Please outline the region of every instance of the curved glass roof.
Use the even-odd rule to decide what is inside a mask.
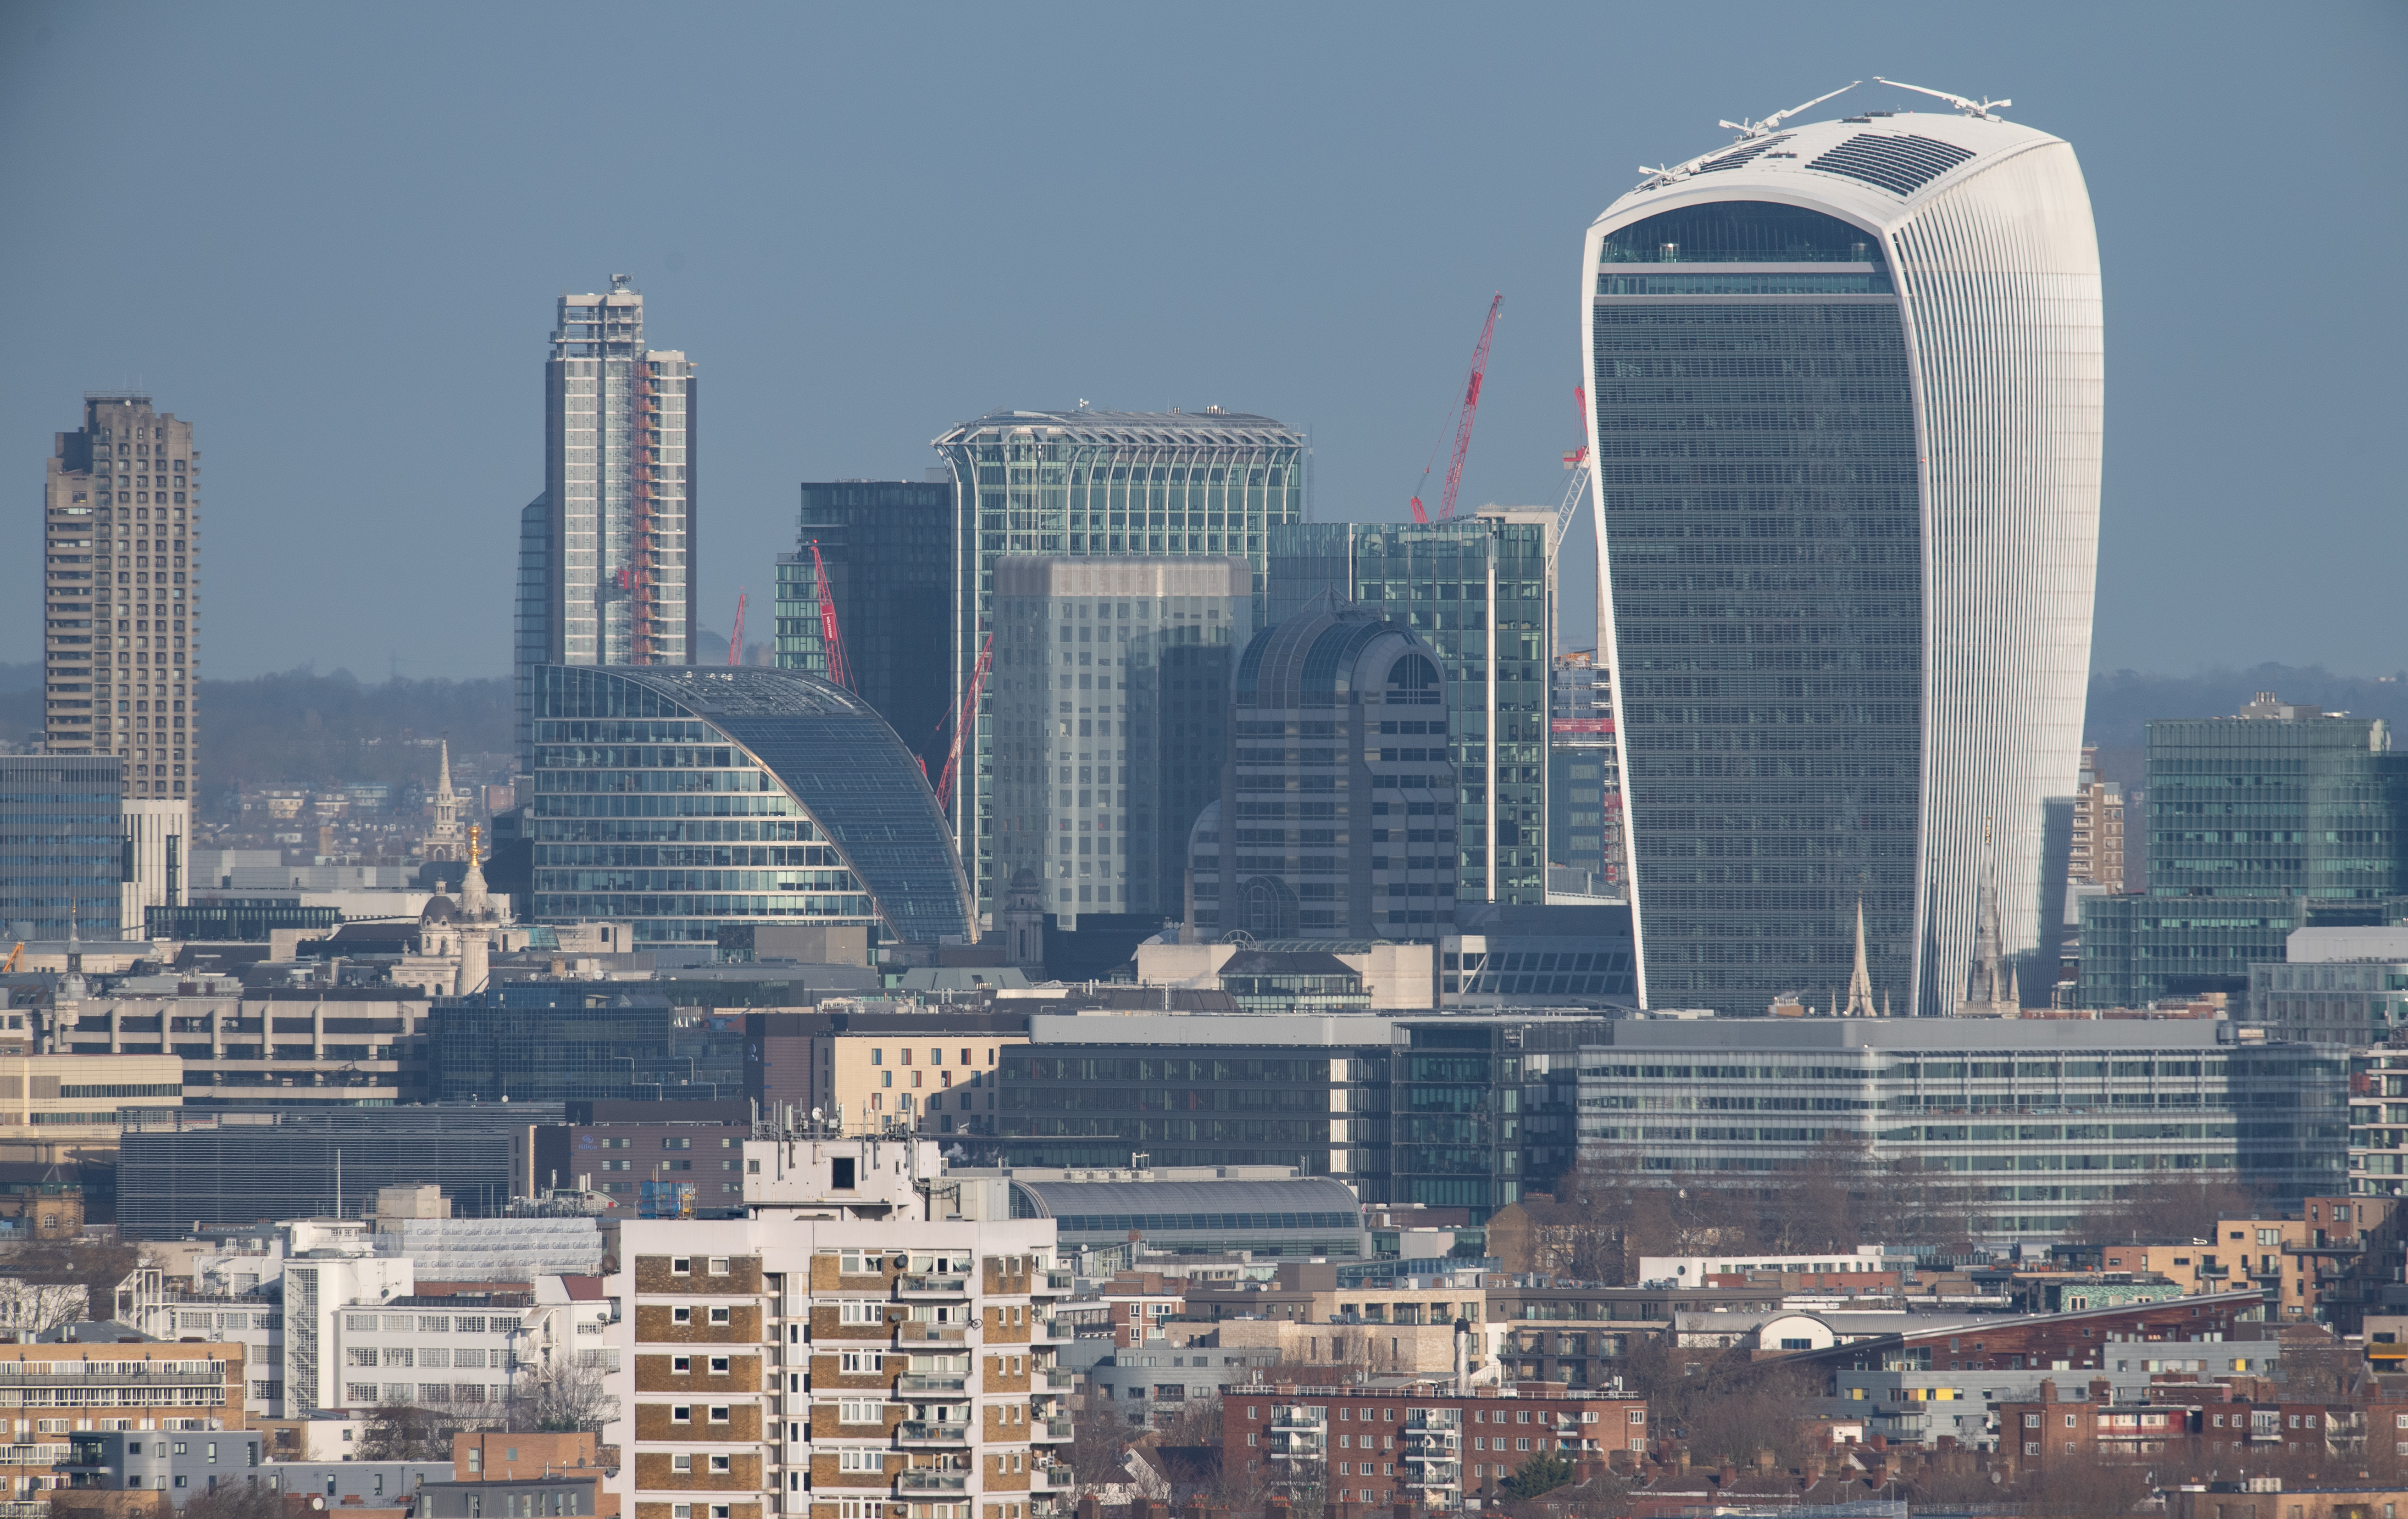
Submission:
[[[948,824],[915,758],[875,710],[853,693],[805,672],[759,666],[612,666],[577,670],[596,681],[595,696],[608,702],[612,685],[624,687],[627,716],[691,716],[713,725],[769,770],[840,850],[853,873],[873,896],[879,916],[905,941],[926,942],[973,934],[968,885]]]
[[[1270,692],[1272,705],[1334,705],[1349,694],[1359,660],[1383,637],[1392,635],[1408,645],[1421,643],[1407,628],[1367,610],[1345,608],[1299,615],[1263,630],[1249,643],[1240,660],[1234,685],[1240,704],[1260,705],[1262,693]]]
[[[1881,238],[1865,229],[1813,209],[1771,202],[1733,200],[1683,206],[1637,221],[1606,236],[1599,257],[1603,263],[1883,263]]]

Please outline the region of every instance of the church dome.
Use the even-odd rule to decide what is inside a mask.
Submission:
[[[449,896],[437,894],[429,900],[422,911],[421,924],[449,924],[458,917],[457,908]]]

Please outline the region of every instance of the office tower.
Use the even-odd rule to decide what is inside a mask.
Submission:
[[[720,926],[785,923],[868,928],[870,944],[963,942],[975,937],[965,879],[943,818],[911,754],[866,701],[805,673],[759,667],[615,668],[543,666],[535,670],[534,780],[520,826],[531,845],[535,918],[544,923],[631,922],[637,942],[715,942]]]
[[[1541,905],[1545,897],[1549,698],[1555,593],[1551,546],[1554,509],[1484,507],[1469,516],[1431,523],[1307,523],[1273,532],[1268,605],[1286,617],[1324,602],[1352,602],[1411,631],[1433,649],[1443,671],[1453,762],[1458,777],[1457,890],[1459,901]]]
[[[540,493],[521,510],[517,593],[513,626],[514,667],[514,738],[522,772],[532,766],[533,668],[551,660],[552,601],[551,516],[549,494]]]
[[[695,367],[681,351],[654,351],[646,347],[643,300],[625,275],[613,275],[608,294],[562,294],[546,372],[545,499],[550,509],[544,554],[548,664],[616,666],[682,665],[693,661],[696,609],[692,596],[697,555]]]
[[[45,750],[55,754],[110,754],[126,762],[122,776],[128,798],[189,800],[197,790],[200,480],[191,423],[156,411],[145,394],[88,393],[82,429],[57,436],[46,480]]]
[[[2152,722],[2147,725],[2146,893],[2087,898],[2081,903],[2081,998],[2086,1007],[2140,1006],[2163,996],[2244,993],[2252,962],[2281,962],[2293,928],[2378,924],[2394,920],[2408,886],[2408,753],[2393,752],[2386,722],[2325,715],[2319,709],[2260,694],[2233,718]]]
[[[1548,815],[1548,866],[1561,877],[1549,884],[1557,891],[1610,896],[1622,895],[1620,796],[1612,713],[1611,672],[1597,662],[1594,651],[1581,650],[1555,656],[1550,716]]]
[[[2073,884],[2097,887],[2110,893],[2122,893],[2125,885],[2124,855],[2125,844],[2124,800],[2119,782],[2101,778],[2097,771],[2097,746],[2086,745],[2082,747],[2077,789],[2074,796],[2069,881]]]
[[[1061,928],[1074,929],[1082,913],[1178,917],[1182,909],[1182,877],[1189,829],[1221,787],[1218,770],[1234,653],[1252,637],[1253,575],[1242,557],[1136,557],[1005,556],[994,570],[995,650],[985,705],[994,734],[992,808],[996,870],[1008,884],[1028,870]]]
[[[1242,930],[1254,939],[1426,939],[1450,932],[1455,918],[1458,783],[1451,757],[1445,689],[1436,652],[1419,637],[1374,611],[1344,607],[1302,613],[1256,635],[1245,647],[1234,684],[1221,802],[1198,822],[1190,849],[1190,929],[1213,938]]]
[[[11,939],[64,940],[73,935],[86,940],[119,939],[123,854],[122,764],[110,755],[0,756],[0,927]]]
[[[952,472],[954,492],[952,685],[957,706],[993,625],[994,563],[1006,554],[1243,557],[1253,566],[1255,596],[1262,595],[1268,534],[1273,526],[1303,520],[1305,436],[1268,418],[1209,408],[1201,413],[999,411],[956,426],[934,441]],[[996,870],[992,810],[993,732],[983,705],[963,751],[952,817],[981,915],[992,914],[1008,878]]]
[[[2072,793],[2086,693],[2098,524],[2102,350],[2099,265],[2086,187],[2070,145],[1994,117],[1883,112],[1761,133],[1651,178],[1611,206],[1587,231],[1581,284],[1600,565],[1642,998],[1650,1005],[1758,1012],[1781,995],[1848,981],[1857,897],[1865,899],[1872,984],[1903,1012],[1948,1013],[1966,984],[1981,879],[1996,874],[2010,955],[2041,946],[2045,803]]]
[[[824,566],[850,684],[920,756],[932,781],[941,775],[950,744],[953,557],[953,493],[949,476],[933,469],[927,481],[849,480],[802,483],[796,552],[779,556],[775,602],[777,666],[828,676],[817,575]]]

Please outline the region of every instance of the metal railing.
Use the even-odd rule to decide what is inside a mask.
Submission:
[[[899,1424],[896,1433],[898,1440],[904,1443],[932,1443],[967,1444],[970,1437],[970,1426],[966,1423],[958,1424],[908,1421]]]
[[[926,1469],[909,1469],[899,1474],[898,1488],[907,1492],[962,1492],[967,1490],[968,1473]]]
[[[968,1295],[969,1284],[967,1277],[931,1274],[921,1275],[906,1274],[897,1279],[896,1285],[898,1296],[928,1296],[965,1297]]]
[[[903,1342],[967,1343],[968,1325],[926,1323],[907,1321],[897,1327],[896,1338]]]
[[[898,1390],[905,1393],[963,1392],[967,1390],[968,1379],[965,1375],[938,1375],[916,1373],[906,1373],[899,1377],[897,1383]]]

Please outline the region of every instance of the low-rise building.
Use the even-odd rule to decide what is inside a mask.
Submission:
[[[423,1057],[419,1039],[428,1004],[424,997],[394,988],[333,986],[246,991],[228,981],[222,995],[148,995],[89,999],[62,1013],[51,1042],[63,1054],[174,1057],[181,1062],[184,1107],[208,1107],[273,1098],[280,1103],[373,1106],[423,1101]]]
[[[1498,1484],[1534,1458],[1600,1459],[1609,1452],[1644,1450],[1650,1435],[1644,1400],[1533,1383],[1464,1390],[1450,1381],[1392,1378],[1313,1384],[1280,1380],[1235,1385],[1223,1396],[1223,1469],[1260,1472],[1281,1492],[1318,1491],[1343,1506],[1412,1504],[1428,1509],[1459,1510],[1466,1496],[1494,1494]]]
[[[17,1439],[0,1450],[0,1498],[20,1501],[63,1483],[55,1468],[72,1459],[70,1434],[99,1429],[143,1431],[175,1441],[220,1440],[244,1423],[245,1347],[222,1341],[158,1340],[124,1325],[80,1323],[53,1331],[40,1342],[0,1343],[0,1409],[19,1421]]]

